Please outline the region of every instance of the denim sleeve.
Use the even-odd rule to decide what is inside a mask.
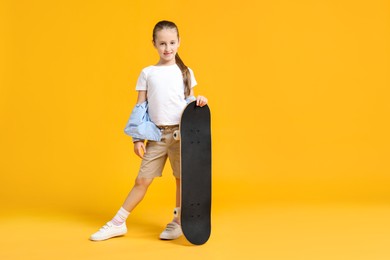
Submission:
[[[133,109],[126,125],[124,131],[127,135],[133,136],[134,132],[135,129],[145,121],[145,117],[147,109],[147,101],[144,102],[136,105]]]
[[[195,96],[190,96],[186,98],[186,102],[187,104],[191,103],[191,102],[196,100]]]
[[[133,143],[140,141],[145,141],[143,139],[132,137]]]

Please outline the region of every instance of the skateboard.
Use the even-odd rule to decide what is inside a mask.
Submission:
[[[202,107],[196,106],[196,100],[187,105],[182,115],[180,125],[181,165],[181,223],[183,234],[189,242],[196,245],[200,245],[206,243],[210,237],[211,227],[211,145],[210,108],[206,105]]]

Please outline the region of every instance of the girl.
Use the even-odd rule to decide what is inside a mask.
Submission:
[[[144,68],[138,79],[136,89],[138,93],[137,104],[133,111],[129,121],[138,122],[135,126],[131,127],[125,132],[133,136],[134,151],[142,160],[140,169],[134,185],[117,214],[98,231],[89,238],[94,241],[105,240],[114,237],[123,235],[127,233],[126,220],[130,213],[144,197],[149,186],[155,177],[160,177],[167,158],[169,158],[176,182],[176,207],[174,211],[174,218],[160,235],[160,239],[168,240],[179,238],[182,234],[180,223],[180,143],[173,138],[173,132],[178,130],[181,114],[189,101],[196,100],[198,106],[203,106],[207,104],[207,98],[199,95],[196,99],[193,95],[193,87],[197,84],[192,70],[187,67],[180,58],[177,52],[180,45],[179,31],[176,25],[169,21],[160,21],[155,26],[153,32],[153,44],[159,54],[159,62],[155,65]],[[146,113],[149,122],[140,122],[140,117],[145,118],[139,111]],[[152,132],[157,129],[158,137]],[[144,139],[149,139],[145,147]]]

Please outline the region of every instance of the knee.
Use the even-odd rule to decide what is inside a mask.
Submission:
[[[136,187],[147,189],[151,183],[152,183],[153,179],[140,178],[136,178],[135,182],[135,186],[138,186]]]

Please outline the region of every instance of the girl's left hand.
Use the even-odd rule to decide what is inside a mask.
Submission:
[[[197,106],[203,107],[204,106],[208,103],[208,101],[206,97],[202,96],[199,95],[197,98]]]

